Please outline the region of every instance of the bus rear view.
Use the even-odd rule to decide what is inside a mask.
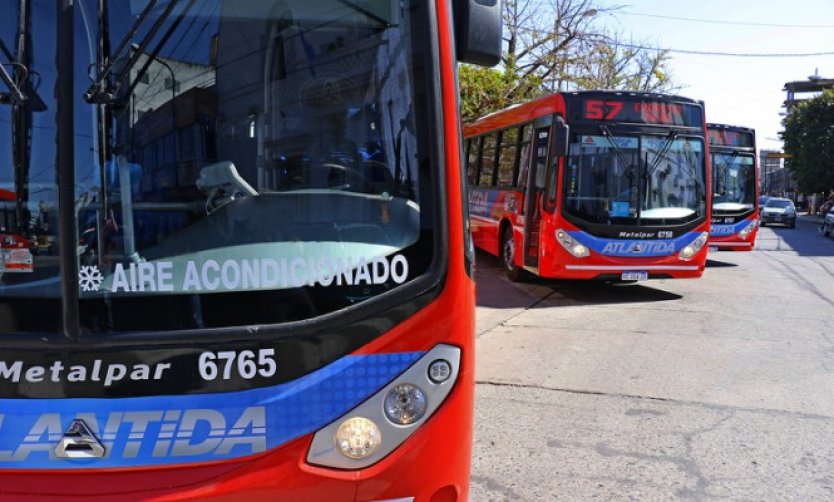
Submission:
[[[0,134],[0,181],[13,200],[2,201],[8,235],[20,235],[0,269],[0,499],[158,500],[463,501],[468,495],[474,384],[474,282],[463,208],[455,53],[464,62],[494,64],[500,54],[500,2],[438,2],[382,0],[156,0],[121,2],[92,0],[8,1],[0,22],[2,77],[0,87]]]
[[[750,128],[711,123],[707,125],[711,156],[713,193],[712,206],[712,222],[709,241],[710,250],[752,251],[755,245],[759,219],[759,172],[756,154],[755,131]]]

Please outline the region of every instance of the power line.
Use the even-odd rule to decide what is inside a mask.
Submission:
[[[696,55],[747,58],[796,58],[807,57],[834,56],[834,51],[809,53],[737,53],[713,51],[705,51],[681,49],[653,47],[634,44],[627,44],[614,42],[610,45],[636,49],[654,51],[661,51],[673,53]]]
[[[707,51],[683,49],[657,47],[635,44],[621,43],[600,38],[596,40],[612,46],[659,52],[662,51],[672,53],[695,55],[727,57],[748,58],[796,58],[807,57],[834,56],[834,51],[828,51],[808,53],[739,53],[715,51]],[[531,32],[537,34],[558,37],[562,34],[533,28],[528,28],[517,25],[513,27],[517,30]]]
[[[691,18],[642,13],[625,11],[620,11],[621,14],[635,16],[655,18],[699,23],[744,26],[774,27],[791,28],[814,29],[834,29],[834,25],[819,25],[797,24],[765,23],[734,21],[730,21],[711,19]]]

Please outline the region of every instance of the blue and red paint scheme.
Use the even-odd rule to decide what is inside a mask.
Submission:
[[[747,127],[708,123],[707,130],[711,154],[725,154],[733,156],[744,155],[751,156],[755,182],[755,194],[751,203],[752,207],[737,211],[723,212],[717,207],[713,206],[712,222],[709,241],[710,248],[725,251],[750,251],[754,250],[759,224],[760,175],[759,162],[756,152],[755,130]],[[715,160],[711,158],[711,165],[715,168]]]
[[[555,207],[546,207],[540,192],[535,203],[535,214],[541,216],[538,232],[528,238],[534,243],[527,251],[537,253],[537,267],[524,266],[525,216],[518,213],[525,201],[525,192],[518,188],[487,188],[470,186],[468,200],[473,240],[477,247],[493,255],[502,256],[502,236],[507,228],[512,231],[514,248],[513,259],[515,266],[537,276],[546,278],[587,280],[598,279],[615,279],[623,273],[633,271],[648,272],[648,278],[697,278],[702,276],[706,267],[707,246],[703,245],[690,259],[682,259],[679,255],[681,250],[709,232],[711,222],[709,213],[711,194],[706,193],[706,215],[683,231],[665,229],[634,227],[627,229],[634,237],[621,238],[597,236],[573,223],[563,213],[561,200],[556,201]],[[468,139],[511,126],[531,123],[549,116],[567,120],[576,113],[569,111],[571,101],[588,94],[604,101],[609,95],[613,99],[623,95],[661,102],[680,100],[703,107],[701,103],[679,97],[636,93],[612,93],[592,91],[588,93],[555,94],[488,115],[464,127],[464,138]],[[590,250],[590,256],[578,258],[566,250],[555,238],[556,231],[563,231]],[[555,194],[564,194],[566,156],[548,158],[547,163],[554,162],[557,167]],[[703,139],[706,125],[701,114],[701,122],[692,132]],[[628,132],[629,124],[619,123],[617,133]],[[710,186],[711,176],[708,168],[705,174],[706,186]],[[704,144],[705,156],[709,156],[709,146]],[[672,235],[667,238],[659,238],[664,232]],[[653,126],[660,131],[660,123]],[[658,253],[659,247],[667,251]]]
[[[256,501],[261,500],[348,501],[403,500],[442,502],[466,501],[468,497],[474,399],[474,287],[466,242],[460,158],[461,144],[450,1],[436,1],[440,94],[444,130],[437,134],[445,164],[441,169],[445,191],[446,262],[440,292],[425,306],[377,338],[315,372],[277,387],[225,393],[116,398],[0,399],[3,430],[25,435],[42,414],[58,414],[61,428],[66,428],[79,410],[85,411],[103,428],[111,415],[140,410],[166,412],[197,408],[212,410],[230,427],[225,434],[233,438],[234,421],[250,407],[264,407],[265,426],[242,423],[243,434],[262,435],[266,451],[255,453],[234,446],[215,460],[206,455],[159,458],[143,446],[131,457],[50,462],[50,452],[31,453],[27,463],[0,464],[0,500],[48,500]],[[359,403],[409,366],[420,355],[441,343],[462,349],[457,381],[441,407],[407,440],[381,461],[365,469],[347,470],[315,466],[305,461],[316,429]],[[122,430],[112,440],[129,441]],[[307,393],[300,402],[292,402],[296,393]],[[210,437],[211,431],[193,432],[203,438]],[[41,437],[49,440],[49,430]]]

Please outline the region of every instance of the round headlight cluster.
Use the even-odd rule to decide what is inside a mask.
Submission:
[[[354,417],[346,420],[339,427],[334,438],[337,446],[342,454],[349,458],[356,459],[362,459],[371,455],[377,448],[381,442],[381,434],[377,425],[371,420],[361,417]]]
[[[428,401],[426,395],[418,386],[408,383],[404,383],[395,386],[387,394],[384,401],[384,412],[387,418],[393,423],[399,425],[409,425],[415,423],[423,417],[428,407]]]
[[[428,372],[428,376],[431,381],[437,384],[442,383],[449,379],[452,373],[452,369],[451,365],[448,361],[441,359],[432,362],[429,367]]]
[[[583,258],[590,255],[590,250],[584,245],[578,242],[565,231],[561,229],[556,229],[555,234],[557,242],[573,256],[579,258]]]
[[[707,232],[703,232],[691,243],[682,249],[679,254],[679,258],[683,260],[690,260],[694,258],[697,254],[706,244],[708,240],[709,235]]]
[[[739,232],[739,238],[744,239],[746,239],[752,232],[756,227],[758,221],[754,220],[747,225]]]

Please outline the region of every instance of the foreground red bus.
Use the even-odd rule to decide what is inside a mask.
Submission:
[[[703,104],[687,98],[660,94],[589,91],[555,94],[487,116],[464,128],[468,167],[470,221],[475,246],[499,257],[509,277],[515,281],[528,273],[547,278],[629,281],[659,278],[700,278],[705,266],[710,219],[708,159]]]
[[[8,500],[463,501],[468,497],[474,386],[474,283],[465,209],[455,61],[495,64],[501,52],[501,2],[449,1],[159,0],[116,2],[89,0],[8,2],[0,23],[4,67],[12,77],[0,81],[0,111],[13,119],[0,122],[0,181],[15,184],[15,198],[32,214],[43,214],[39,232],[50,246],[34,257],[33,274],[0,274],[0,500]]]
[[[711,158],[713,195],[712,202],[712,222],[709,241],[709,249],[716,250],[751,251],[754,247],[758,228],[759,214],[759,171],[756,153],[755,131],[751,128],[711,123],[707,124]]]

